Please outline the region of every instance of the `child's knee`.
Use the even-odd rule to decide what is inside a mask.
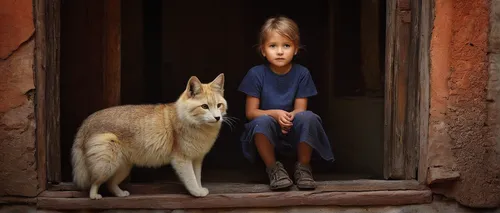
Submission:
[[[270,116],[266,115],[262,115],[264,116],[260,116],[254,119],[253,122],[255,122],[255,125],[263,126],[268,127],[274,126],[276,124],[276,120]]]
[[[319,116],[311,111],[307,110],[307,111],[300,112],[296,114],[294,120],[295,122],[304,123],[315,123],[313,122],[321,123],[321,120]]]

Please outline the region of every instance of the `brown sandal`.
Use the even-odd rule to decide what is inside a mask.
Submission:
[[[277,161],[275,165],[272,167],[265,168],[268,175],[270,182],[270,189],[273,190],[285,189],[293,185],[293,181],[290,178],[288,174],[281,163]]]
[[[297,162],[294,174],[294,176],[295,182],[298,188],[304,190],[313,190],[316,188],[316,184],[313,178],[312,174],[312,170],[310,166],[308,165],[303,165]]]

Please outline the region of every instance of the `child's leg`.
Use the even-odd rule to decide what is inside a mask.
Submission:
[[[309,165],[310,163],[312,152],[313,150],[311,146],[305,142],[300,142],[298,145],[298,162],[303,165]]]
[[[269,140],[264,134],[260,133],[256,133],[254,137],[256,147],[260,155],[266,166],[266,171],[268,175],[270,182],[270,189],[275,190],[282,189],[290,187],[293,183],[288,174],[281,163],[276,161],[274,151],[274,147]]]
[[[300,142],[298,145],[298,160],[294,174],[295,181],[299,189],[315,189],[316,187],[315,181],[314,181],[310,164],[311,155],[313,150],[312,148],[308,143],[304,142]]]
[[[283,166],[280,162],[276,161],[275,156],[275,150],[274,143],[278,142],[277,138],[267,138],[276,135],[278,135],[278,131],[281,131],[278,124],[272,117],[268,116],[260,116],[252,121],[248,126],[252,128],[251,134],[253,134],[253,138],[255,146],[260,156],[264,162],[266,166],[266,171],[268,175],[270,182],[270,188],[274,190],[277,189],[281,189],[290,187],[293,183]],[[274,139],[273,143],[269,140],[273,140]]]
[[[274,147],[269,140],[264,134],[260,133],[256,133],[254,137],[256,147],[260,156],[264,162],[266,166],[267,167],[271,167],[276,164],[274,149]]]
[[[310,166],[310,162],[313,149],[316,149],[321,156],[326,159],[333,158],[333,154],[331,152],[330,144],[322,126],[319,116],[310,111],[304,111],[296,115],[293,121],[292,132],[294,140],[299,142],[297,145],[297,149],[298,160],[294,174],[295,182],[300,189],[314,189],[316,185],[312,175],[312,170]]]

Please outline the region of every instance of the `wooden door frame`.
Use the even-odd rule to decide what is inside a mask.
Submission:
[[[40,192],[61,181],[60,106],[60,33],[61,19],[60,14],[61,0],[34,0],[34,12],[36,31],[35,72],[36,90],[36,125],[37,169]],[[121,77],[120,70],[121,62],[120,58],[121,28],[120,22],[121,18],[121,0],[106,0],[102,2],[103,8],[106,12],[103,17],[104,24],[102,48],[105,53],[105,57],[102,64],[102,74],[103,84],[109,86],[105,87],[102,101],[106,107],[120,104],[120,83]]]
[[[386,107],[385,128],[385,170],[386,178],[397,179],[417,179],[416,169],[418,168],[418,180],[423,183],[427,174],[426,153],[428,129],[429,101],[429,51],[430,35],[432,27],[434,1],[416,0],[387,0],[386,59],[386,95],[386,102],[390,104],[390,108]],[[60,131],[59,123],[60,107],[59,91],[60,33],[60,8],[61,0],[34,0],[34,12],[36,31],[35,69],[36,91],[36,126],[37,167],[39,186],[39,192],[49,188],[48,185],[61,182]],[[402,137],[407,143],[396,153],[388,147],[393,147],[397,141],[393,139],[396,132],[393,122],[392,110],[396,104],[393,98],[393,65],[394,61],[387,56],[394,56],[395,21],[397,17],[404,17],[408,22],[408,13],[411,22],[408,53],[409,57],[407,71],[409,73],[407,85],[409,89],[404,104],[413,107],[405,108],[405,121],[398,124],[400,129],[404,129],[406,133]],[[113,56],[106,58],[104,66],[109,72],[103,73],[105,81],[119,78],[120,63],[119,54],[119,19],[119,9],[117,13],[112,13],[106,18],[108,29],[105,45],[107,46],[108,54]],[[107,90],[109,105],[118,104],[120,99],[118,90]],[[119,8],[120,0],[106,0],[107,9]],[[393,163],[393,159],[404,159],[405,163],[398,166]],[[395,12],[396,5],[405,6],[398,8],[409,9],[411,13],[403,11]],[[119,88],[119,80],[114,82],[115,88]]]
[[[385,116],[384,123],[385,127],[384,138],[384,178],[389,179],[417,179],[422,183],[425,179],[427,172],[426,153],[428,133],[429,99],[429,50],[430,36],[433,17],[432,12],[434,4],[434,0],[429,1],[423,0],[387,0],[386,10],[386,55]]]

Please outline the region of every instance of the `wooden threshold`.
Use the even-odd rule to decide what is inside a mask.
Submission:
[[[302,206],[327,206],[331,205],[344,206],[406,205],[428,203],[432,202],[432,192],[429,190],[402,190],[400,191],[380,191],[358,192],[335,192],[313,191],[307,192],[301,191],[279,192],[251,193],[217,194],[210,194],[206,197],[202,198],[197,198],[187,195],[174,194],[156,195],[133,195],[124,198],[112,197],[106,197],[99,200],[91,200],[88,198],[63,198],[39,197],[37,203],[38,208],[43,209],[71,210],[82,209],[199,209],[218,208],[269,207]]]
[[[341,192],[353,192],[376,191],[407,190],[424,190],[428,189],[426,186],[419,183],[415,180],[350,180],[348,181],[317,181],[318,186],[316,191]],[[142,195],[153,194],[188,194],[184,187],[180,182],[165,182],[167,183],[147,184],[140,184],[134,183],[125,185],[123,188],[129,191],[131,195],[138,194]],[[232,182],[223,183],[215,182],[205,182],[203,185],[209,189],[211,194],[242,193],[253,193],[272,192],[267,184],[230,183]],[[86,197],[89,191],[80,191],[71,183],[61,183],[56,185],[50,185],[49,190],[42,193],[42,196],[61,197],[66,197],[70,195],[73,197]],[[290,191],[299,191],[295,186],[290,189]],[[101,190],[106,187],[101,186]]]
[[[29,205],[36,204],[37,200],[37,198],[33,197],[26,197],[8,196],[3,196],[1,197],[0,198],[0,206],[3,204],[7,204],[11,205],[16,204],[27,204]]]
[[[292,206],[315,205],[319,206],[326,205],[353,206],[384,205],[403,205],[427,203],[432,202],[432,192],[425,186],[414,180],[393,181],[377,180],[356,180],[352,181],[324,181],[318,182],[318,188],[313,191],[300,191],[293,187],[289,191],[271,192],[266,184],[220,183],[206,183],[205,186],[210,190],[210,194],[203,198],[196,198],[189,195],[181,184],[177,183],[151,184],[131,184],[124,187],[132,194],[128,197],[121,198],[103,194],[104,198],[100,200],[89,200],[87,191],[75,191],[73,184],[62,184],[58,186],[52,186],[51,189],[61,191],[44,191],[37,199],[38,208],[45,209],[70,210],[75,209],[184,209],[217,208],[258,207],[275,207]]]

